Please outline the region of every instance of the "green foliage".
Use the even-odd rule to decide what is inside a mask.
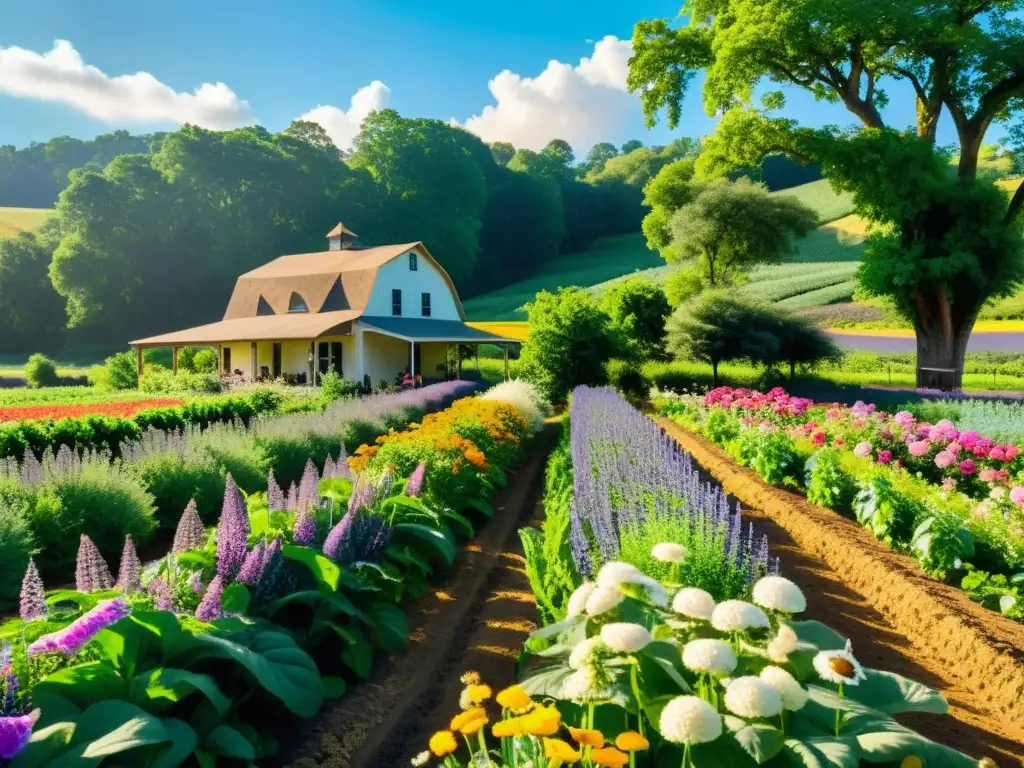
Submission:
[[[664,344],[665,322],[672,309],[660,286],[638,278],[632,278],[619,283],[607,290],[601,297],[600,307],[609,317],[611,330],[619,334],[623,345],[633,358],[639,361],[664,357]]]
[[[630,360],[612,359],[607,362],[605,367],[609,384],[617,389],[626,397],[635,400],[644,399],[649,388],[639,364]]]
[[[108,358],[103,365],[94,367],[89,373],[90,383],[100,389],[111,390],[132,390],[138,388],[139,380],[138,376],[136,355],[130,351],[124,351],[115,354]]]
[[[178,361],[179,370],[181,370],[196,373],[195,362],[196,349],[192,347],[184,347],[179,350]]]
[[[59,382],[56,365],[53,361],[44,355],[37,353],[30,356],[24,368],[24,375],[27,386],[34,388],[58,386]]]
[[[54,224],[47,222],[38,233],[20,233],[17,237],[5,238],[0,236],[0,328],[4,329],[0,337],[0,352],[27,352],[45,345],[50,348],[59,344],[64,320],[62,301],[50,284],[48,266],[57,235]],[[0,150],[0,189],[3,189],[3,155],[11,147],[5,147]]]
[[[570,287],[555,294],[544,291],[537,294],[535,301],[527,305],[530,328],[530,337],[523,347],[519,362],[521,375],[536,384],[552,402],[564,401],[569,391],[580,384],[594,385],[606,382],[605,361],[615,356],[619,346],[616,334],[611,330],[609,319],[589,293]]]
[[[847,515],[852,514],[854,497],[857,492],[857,487],[853,479],[844,469],[839,452],[831,448],[823,448],[812,455],[805,463],[805,486],[808,500]],[[863,508],[859,505],[858,510]]]
[[[206,347],[195,352],[193,359],[193,366],[196,373],[217,373],[217,353],[213,350]]]
[[[353,381],[344,379],[339,373],[332,369],[325,374],[321,374],[319,378],[320,390],[320,396],[324,401],[329,403],[339,399],[355,397],[358,393],[358,385]]]
[[[181,368],[176,374],[168,370],[151,370],[144,375],[139,383],[139,389],[145,392],[156,394],[190,393],[212,394],[221,392],[221,385],[217,376],[209,373],[197,373]]]
[[[15,494],[5,493],[6,486],[0,482],[0,562],[4,562],[4,567],[0,573],[0,610],[7,611],[14,606],[21,587],[22,577],[27,567],[29,556],[34,552],[34,543],[31,528],[25,514],[27,504]]]

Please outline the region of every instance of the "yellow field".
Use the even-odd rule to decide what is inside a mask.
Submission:
[[[32,231],[39,226],[53,213],[53,209],[18,208],[9,207],[0,207],[0,238],[9,237],[14,237],[22,232]]]
[[[526,340],[529,329],[528,323],[523,321],[501,321],[497,322],[467,322],[467,325],[480,330],[497,335],[504,338]]]
[[[868,223],[855,213],[819,226],[818,229],[835,232],[838,239],[842,242],[847,242],[853,244],[858,244],[864,240],[868,233]]]

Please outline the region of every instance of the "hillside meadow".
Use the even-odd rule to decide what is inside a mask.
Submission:
[[[41,208],[0,207],[0,238],[14,237],[23,232],[33,231],[37,228],[53,213],[53,209]]]

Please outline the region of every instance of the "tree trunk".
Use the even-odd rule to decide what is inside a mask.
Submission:
[[[718,361],[713,359],[712,363],[713,377],[713,386],[718,387]]]
[[[961,388],[966,350],[972,325],[945,333],[937,329],[926,331],[918,327],[916,340],[917,352],[917,367],[916,386],[922,388],[947,390]]]

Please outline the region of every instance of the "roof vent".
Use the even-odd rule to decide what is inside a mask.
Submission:
[[[357,235],[340,222],[327,234],[328,244],[328,250],[332,251],[354,249],[358,249],[360,246]]]

